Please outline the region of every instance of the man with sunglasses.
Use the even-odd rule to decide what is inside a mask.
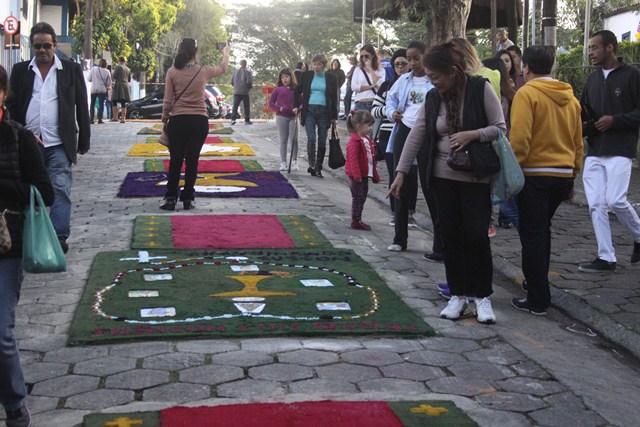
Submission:
[[[49,214],[63,250],[67,253],[68,247],[66,241],[70,234],[72,166],[77,160],[77,154],[86,154],[90,146],[90,120],[86,86],[81,66],[69,60],[60,59],[55,53],[56,47],[56,33],[51,25],[41,21],[30,30],[30,42],[33,48],[34,56],[31,60],[18,63],[13,66],[10,81],[10,94],[6,101],[12,119],[23,125],[35,135],[37,140],[44,148],[45,163],[54,189],[55,198]]]

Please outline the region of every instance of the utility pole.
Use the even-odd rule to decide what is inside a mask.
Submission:
[[[542,26],[543,44],[546,46],[552,46],[555,48],[557,44],[556,38],[557,30],[557,0],[543,0],[542,15]]]

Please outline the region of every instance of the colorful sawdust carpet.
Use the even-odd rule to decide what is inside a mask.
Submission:
[[[303,215],[185,215],[155,216],[138,216],[135,220],[131,249],[185,249],[189,248],[210,249],[251,248],[306,248],[331,247],[330,243],[317,228],[311,219]]]
[[[209,134],[229,134],[233,133],[233,129],[229,127],[225,127],[222,123],[209,123]],[[158,123],[150,127],[145,127],[138,131],[138,134],[142,135],[146,134],[151,135],[159,135],[162,133],[163,123]]]
[[[84,417],[84,427],[131,427],[135,426],[156,427],[207,427],[214,426],[237,427],[257,426],[264,427],[288,427],[293,426],[316,427],[416,427],[420,426],[441,427],[472,427],[478,425],[451,401],[438,401],[423,400],[415,401],[321,401],[282,403],[261,403],[192,407],[174,407],[155,412],[143,412],[108,414],[92,414]]]
[[[207,337],[241,337],[373,335],[421,337],[435,335],[434,331],[393,292],[369,265],[351,250],[328,248],[315,249],[191,250],[161,250],[104,252],[97,255],[70,330],[69,345],[79,345],[131,340]]]
[[[219,144],[204,144],[200,152],[200,156],[254,156],[255,153],[248,144],[238,143],[223,143]],[[168,157],[169,153],[168,148],[159,143],[138,143],[133,145],[127,156],[154,157]]]
[[[296,198],[298,194],[290,183],[281,173],[272,171],[259,171],[257,172],[208,173],[198,173],[195,187],[196,197],[215,197],[219,198],[240,197]],[[167,172],[132,172],[127,174],[118,194],[120,198],[139,197],[160,197],[165,194],[168,176]],[[181,188],[184,184],[184,174],[178,183]]]
[[[255,160],[199,160],[197,170],[200,172],[229,172],[262,171],[263,169],[261,165]],[[144,172],[168,172],[169,168],[169,159],[144,159]],[[186,166],[183,164],[181,172],[184,172]]]
[[[205,138],[205,144],[209,144],[230,143],[234,143],[237,142],[230,137],[222,136],[223,137],[217,136],[209,136]],[[158,143],[159,136],[150,136],[146,138],[145,143]]]

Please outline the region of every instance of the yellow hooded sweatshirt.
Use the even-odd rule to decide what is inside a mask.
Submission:
[[[583,148],[581,114],[581,108],[569,84],[550,78],[543,77],[530,80],[516,92],[511,109],[511,121],[510,142],[524,175],[537,176],[575,177],[582,168],[583,158]]]

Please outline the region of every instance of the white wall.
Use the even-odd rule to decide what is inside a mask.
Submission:
[[[59,6],[52,6],[42,5],[40,11],[40,15],[37,22],[46,22],[50,24],[55,30],[56,34],[64,34],[61,27],[62,19],[62,8]]]
[[[618,41],[622,41],[622,35],[628,32],[630,33],[630,41],[637,41],[636,36],[638,25],[640,21],[640,10],[633,11],[629,11],[604,19],[604,28],[613,32],[617,36]]]

